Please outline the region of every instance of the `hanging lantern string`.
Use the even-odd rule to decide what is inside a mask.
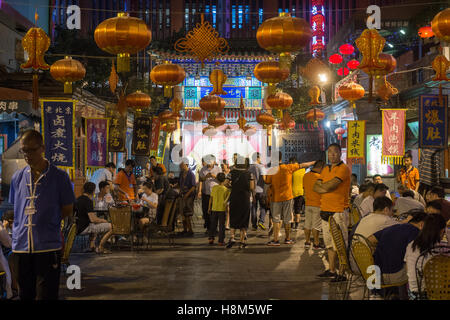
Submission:
[[[86,8],[80,8],[84,11],[105,12],[110,12],[115,14],[119,12],[126,12],[132,14],[152,14],[160,12],[164,10],[120,10],[108,9]],[[435,1],[433,2],[421,3],[388,5],[381,7],[384,9],[394,8],[411,7],[411,6],[418,7],[427,7],[431,5],[439,5],[448,4],[448,1]],[[327,12],[331,13],[348,12],[353,12],[354,14],[360,12],[366,13],[367,7],[360,7],[362,8],[344,9],[327,9]],[[35,5],[36,9],[40,8],[44,8],[46,9],[50,8],[55,9],[66,9],[66,6],[61,5],[57,6],[41,5]],[[310,11],[306,10],[296,10],[291,12],[299,17],[301,12],[304,16],[310,14]],[[29,6],[29,2],[16,2],[15,0],[14,4],[17,5]],[[259,15],[259,11],[250,11],[245,14],[255,15]],[[215,15],[225,15],[228,13],[225,11],[217,11]],[[189,16],[198,16],[203,12],[197,12],[195,13],[189,12]],[[172,14],[185,14],[185,11],[171,11]]]
[[[117,57],[109,56],[94,56],[70,54],[71,57],[85,58],[94,59],[109,59],[113,60]],[[419,70],[423,70],[425,69],[432,70],[434,69],[430,66],[423,66],[425,67],[420,67],[413,69],[394,72],[386,76],[388,76],[398,74],[402,74],[412,72]],[[54,57],[63,56],[67,56],[67,54],[45,54],[45,56],[56,56]],[[134,60],[138,60],[147,59],[147,57],[136,57],[130,56],[130,59]],[[365,80],[369,79],[369,77],[363,76],[359,79],[361,80]],[[163,60],[165,59],[160,59]]]

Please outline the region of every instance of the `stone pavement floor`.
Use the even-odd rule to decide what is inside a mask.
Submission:
[[[282,243],[284,239],[284,229],[282,233],[280,247],[267,247],[268,231],[248,231],[248,246],[239,250],[239,241],[230,249],[208,244],[208,238],[202,227],[202,219],[196,218],[194,237],[175,238],[175,247],[169,246],[167,239],[162,238],[154,240],[153,246],[147,250],[133,251],[127,249],[113,250],[112,254],[98,255],[94,253],[72,253],[70,264],[79,266],[81,270],[81,290],[69,290],[66,285],[67,275],[62,274],[61,281],[60,298],[67,300],[80,300],[84,299],[95,300],[105,299],[122,300],[170,300],[174,299],[211,300],[267,300],[271,299],[290,300],[315,300],[332,299],[334,290],[328,281],[315,277],[324,270],[327,264],[324,250],[304,249],[304,233],[302,229],[292,232],[293,245],[286,245]]]

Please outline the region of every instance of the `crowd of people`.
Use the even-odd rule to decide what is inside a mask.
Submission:
[[[355,234],[364,237],[373,249],[375,262],[380,267],[385,283],[399,283],[406,280],[409,284],[399,289],[399,297],[418,298],[416,273],[410,270],[419,256],[424,264],[431,255],[433,246],[440,242],[450,217],[449,202],[444,199],[444,189],[435,185],[423,197],[419,192],[420,177],[416,168],[412,167],[410,154],[405,155],[405,167],[398,175],[398,193],[388,188],[378,174],[358,186],[357,177],[341,159],[341,146],[333,143],[327,148],[328,164],[321,160],[300,163],[294,158],[283,164],[281,151],[278,166],[262,165],[260,153],[254,153],[250,159],[235,153],[231,165],[225,160],[219,164],[214,155],[204,156],[200,168],[191,168],[185,158],[179,165],[178,178],[154,157],[150,157],[145,175],[137,178],[133,172],[136,165],[134,160],[126,160],[125,167],[116,171],[116,164],[110,163],[96,171],[83,186],[82,195],[75,199],[72,185],[66,173],[49,163],[43,156],[44,147],[41,134],[30,129],[21,137],[21,149],[29,166],[15,173],[10,189],[10,202],[14,204],[14,214],[5,214],[0,229],[0,243],[5,248],[11,248],[7,255],[0,256],[0,267],[8,272],[7,280],[8,298],[19,288],[20,299],[57,299],[58,293],[61,252],[64,243],[60,229],[61,220],[75,213],[78,235],[90,235],[90,252],[111,253],[106,246],[112,235],[112,226],[102,214],[113,206],[130,205],[135,209],[137,228],[143,230],[152,224],[161,224],[167,201],[177,199],[177,218],[183,227],[179,237],[193,237],[194,233],[192,217],[200,207],[203,220],[204,234],[209,244],[230,249],[238,242],[241,250],[248,245],[247,230],[266,232],[269,238],[267,246],[278,247],[282,245],[290,246],[294,244],[292,233],[300,228],[303,214],[304,247],[315,251],[326,250],[328,267],[316,276],[335,282],[345,281],[345,275],[339,273],[337,253],[327,220],[332,216],[341,229],[348,249]],[[361,213],[362,219],[354,224],[349,213],[354,206]],[[352,268],[357,268],[355,261],[351,259]]]

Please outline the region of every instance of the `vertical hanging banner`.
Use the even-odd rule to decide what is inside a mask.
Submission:
[[[41,100],[41,108],[42,128],[45,147],[45,157],[54,165],[66,169],[73,169],[75,164],[75,150],[74,129],[75,119],[74,114],[75,100]]]
[[[405,144],[405,137],[406,109],[382,109],[382,164],[387,162],[397,164],[402,164],[403,160]]]
[[[152,121],[151,134],[150,148],[151,152],[150,151],[151,155],[157,156],[156,155],[158,149],[158,145],[160,128],[160,122],[158,117],[153,117]]]
[[[126,136],[126,116],[120,116],[119,114],[115,114],[110,117],[108,132],[108,152],[125,152]]]
[[[152,127],[152,120],[148,117],[136,117],[134,121],[133,130],[132,151],[132,155],[139,156],[150,156],[150,143]]]
[[[153,117],[152,124],[151,133],[150,152],[150,156],[155,156],[155,157],[158,162],[162,163],[164,158],[165,153],[165,149],[167,137],[167,132],[160,130],[161,126],[160,122],[158,117]]]
[[[366,120],[361,120],[359,121],[347,121],[348,134],[347,139],[347,165],[358,164],[365,164],[365,152]]]
[[[419,148],[446,148],[448,143],[448,95],[444,95],[442,100],[444,105],[440,105],[439,100],[439,95],[420,95],[419,115]]]
[[[87,167],[102,167],[106,165],[107,156],[108,136],[108,119],[100,118],[86,118],[85,121],[86,143],[85,162]]]

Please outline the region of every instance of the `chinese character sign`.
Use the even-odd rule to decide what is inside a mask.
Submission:
[[[103,167],[106,163],[107,154],[107,150],[108,124],[108,119],[94,118],[86,118],[85,126],[86,125],[85,131],[86,133],[86,166],[91,167]]]
[[[72,100],[60,101],[42,100],[42,125],[45,147],[45,156],[52,164],[60,167],[73,168],[74,166],[74,139],[73,135],[74,129],[74,101]]]
[[[132,155],[143,156],[150,156],[150,143],[152,128],[152,120],[148,117],[138,117],[134,119],[133,132]]]
[[[365,133],[366,135],[365,128],[365,121],[348,121],[347,124],[348,131],[347,142],[347,164],[351,165],[352,164],[365,164]]]
[[[420,103],[419,110],[420,108],[419,129],[419,148],[446,148],[448,141],[448,124],[447,119],[448,99],[447,95],[443,96],[443,105],[440,105],[439,100],[439,95],[420,95]]]
[[[152,122],[151,133],[150,150],[155,152],[155,154],[158,147],[159,133],[160,129],[160,125],[159,118],[157,117],[153,117]]]
[[[116,114],[110,118],[108,132],[108,152],[125,152],[126,134],[126,117]]]
[[[405,131],[406,109],[383,109],[382,112],[382,161],[384,162],[388,161],[395,164],[401,164],[403,159],[404,154],[405,142]]]
[[[19,106],[19,101],[0,100],[0,113],[3,112],[18,112]],[[20,102],[24,102],[26,101],[22,101]]]

